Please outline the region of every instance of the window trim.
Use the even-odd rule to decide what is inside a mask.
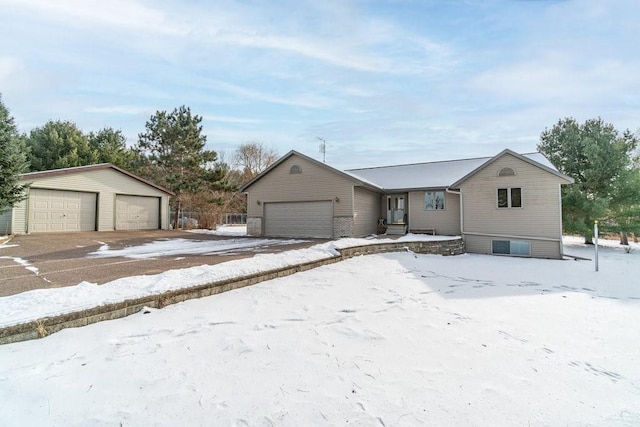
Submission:
[[[497,187],[496,190],[496,209],[524,209],[524,204],[523,197],[524,191],[523,187]],[[513,202],[513,198],[512,191],[514,189],[519,190],[520,194],[520,206],[512,206]],[[500,206],[500,190],[507,190],[507,206]]]
[[[442,211],[446,210],[446,195],[444,190],[435,190],[433,191],[425,191],[424,193],[423,210],[428,211]],[[442,193],[442,208],[437,208],[436,201],[436,193]],[[433,194],[432,199],[433,203],[431,208],[427,206],[427,194]]]

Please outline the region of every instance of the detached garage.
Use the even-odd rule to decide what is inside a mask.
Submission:
[[[167,229],[169,225],[169,197],[173,193],[136,175],[111,164],[94,165],[23,174],[20,179],[30,184],[26,200],[16,205],[13,209],[0,213],[0,234],[19,234],[35,232],[60,232]]]

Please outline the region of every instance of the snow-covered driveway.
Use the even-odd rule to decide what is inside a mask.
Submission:
[[[157,230],[138,232],[99,232],[23,235],[14,237],[8,244],[0,245],[0,297],[31,290],[74,285],[83,281],[101,284],[120,278],[139,275],[150,275],[169,270],[223,262],[231,260],[251,257],[255,254],[279,252],[312,245],[316,242],[288,239],[263,239],[238,236],[232,229],[238,228],[242,231],[247,229],[238,227],[226,227],[218,234],[209,232],[189,233],[178,231]]]

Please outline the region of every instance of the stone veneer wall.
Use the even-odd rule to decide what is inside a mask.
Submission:
[[[459,255],[465,253],[465,248],[464,243],[461,237],[452,237],[452,240],[437,240],[406,242],[387,242],[340,249],[341,256],[345,259],[360,255],[364,255],[389,252],[398,252],[407,251],[424,254],[437,254],[445,256],[454,255]]]
[[[349,237],[353,237],[354,223],[353,217],[349,216],[350,217],[333,217],[333,237],[336,238]]]

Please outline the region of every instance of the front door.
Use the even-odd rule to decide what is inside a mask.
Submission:
[[[387,224],[400,223],[404,223],[405,217],[405,195],[393,195],[387,197]]]

